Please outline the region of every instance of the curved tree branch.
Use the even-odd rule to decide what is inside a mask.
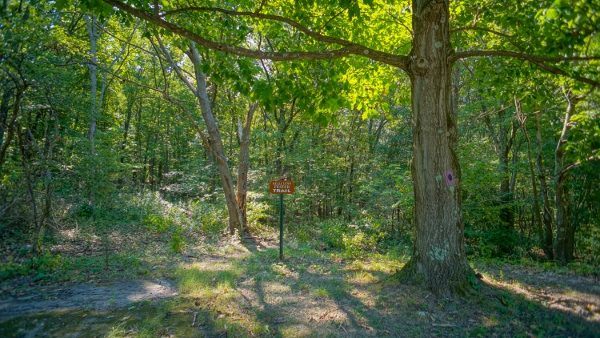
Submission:
[[[600,87],[600,81],[599,81],[582,76],[568,73],[568,72],[556,66],[547,64],[551,62],[568,62],[589,61],[600,60],[600,56],[587,56],[557,57],[533,55],[521,52],[498,50],[476,50],[472,51],[458,52],[449,58],[449,62],[453,63],[457,60],[473,57],[483,57],[487,56],[508,57],[529,62],[546,71],[551,73],[568,77],[580,82],[588,84],[594,87]]]
[[[505,33],[492,29],[489,28],[472,25],[473,26],[458,27],[460,28],[451,29],[451,33],[461,32],[468,31],[481,31],[490,33],[507,38],[513,38],[513,36],[507,33]]]
[[[500,50],[474,50],[470,51],[457,52],[450,59],[451,62],[461,59],[472,57],[498,56],[503,57],[510,57],[535,62],[566,62],[587,61],[600,60],[600,56],[580,56],[564,57],[542,56],[529,54],[520,52]]]
[[[560,170],[559,175],[559,176],[563,176],[567,174],[570,170],[574,169],[585,163],[595,161],[600,161],[600,155],[595,154],[597,155],[592,155],[582,160],[578,160],[577,162],[569,164]]]
[[[541,62],[536,62],[530,61],[535,65],[542,69],[554,74],[565,76],[580,82],[585,83],[590,85],[594,88],[596,87],[600,87],[600,82],[589,78],[577,75],[571,74],[562,69],[558,67]]]
[[[474,25],[471,26],[461,27],[451,30],[451,33],[470,31],[476,31],[489,33],[506,39],[508,43],[512,45],[519,50],[523,50],[521,44],[515,41],[515,37],[507,33],[484,27],[481,27]]]
[[[341,39],[322,35],[311,30],[290,19],[278,16],[253,12],[237,12],[218,8],[200,7],[189,7],[167,13],[172,14],[186,10],[200,10],[225,13],[229,15],[248,16],[282,22],[290,25],[318,41],[342,46],[342,48],[324,51],[268,52],[230,45],[207,39],[187,29],[174,24],[165,20],[161,17],[133,7],[117,0],[102,0],[106,3],[134,16],[154,24],[193,41],[206,48],[229,53],[236,55],[260,59],[269,59],[275,61],[298,60],[318,60],[340,58],[352,55],[362,56],[373,60],[378,61],[406,70],[408,62],[408,57],[391,54],[379,51]]]
[[[224,14],[230,16],[237,16],[248,17],[273,21],[284,23],[294,28],[312,38],[318,41],[326,43],[335,44],[342,46],[366,55],[373,60],[389,63],[390,61],[395,62],[398,57],[397,55],[379,51],[368,47],[339,38],[321,34],[310,29],[296,21],[289,18],[278,15],[270,14],[266,14],[255,12],[230,10],[216,7],[212,7],[190,6],[169,11],[165,11],[162,16],[164,16],[193,11],[206,12],[215,12]]]

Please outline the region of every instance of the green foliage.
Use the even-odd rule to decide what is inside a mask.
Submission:
[[[321,241],[330,248],[335,249],[344,249],[344,243],[343,239],[345,234],[349,229],[347,223],[339,220],[332,220],[330,221],[326,221],[316,225],[318,230],[320,234]]]
[[[346,256],[354,258],[358,258],[365,255],[366,253],[374,251],[376,249],[377,245],[378,236],[368,235],[364,231],[359,231],[352,235],[344,234],[342,240],[343,249]]]
[[[252,193],[248,195],[247,206],[247,214],[248,226],[251,232],[259,235],[262,233],[267,234],[273,230],[269,227],[271,221],[272,221],[275,214],[275,208],[269,203],[262,200],[263,195]]]
[[[205,202],[206,201],[195,201],[190,206],[192,214],[191,218],[194,226],[208,236],[214,238],[218,237],[223,234],[227,225],[224,221],[227,216],[227,211],[223,207]]]
[[[368,223],[360,226],[352,224],[342,220],[333,219],[314,224],[301,226],[294,230],[294,233],[300,241],[307,243],[317,248],[333,251],[340,252],[347,258],[356,259],[360,258],[383,249],[383,245],[386,234],[378,223],[370,224]]]
[[[576,244],[577,252],[578,256],[582,259],[582,263],[591,265],[592,266],[600,266],[600,228],[597,223],[595,224],[592,223],[588,224],[582,224],[578,231],[587,235],[578,237]]]
[[[185,244],[185,239],[180,229],[176,229],[178,230],[173,231],[169,244],[171,249],[174,253],[180,253],[183,251]]]
[[[143,222],[147,229],[154,232],[159,233],[159,234],[164,233],[172,227],[173,223],[169,219],[169,218],[159,214],[150,214],[144,218]]]
[[[515,231],[510,229],[502,228],[479,230],[468,228],[465,230],[466,250],[468,255],[478,257],[485,257],[489,258],[506,257],[510,256],[515,257],[519,257],[523,256],[527,247],[532,244],[527,242]]]
[[[12,262],[2,263],[0,265],[0,281],[20,276],[32,275],[34,281],[45,279],[48,276],[65,266],[65,261],[61,256],[48,253],[46,253],[31,258],[21,263]]]

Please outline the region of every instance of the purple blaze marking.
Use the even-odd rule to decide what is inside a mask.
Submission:
[[[450,169],[448,172],[447,170],[444,176],[445,176],[445,181],[447,186],[454,186],[456,181],[456,179],[452,171]]]

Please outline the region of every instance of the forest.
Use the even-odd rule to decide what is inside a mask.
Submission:
[[[0,337],[253,337],[368,337],[493,337],[600,337],[600,0],[236,0],[0,0]]]

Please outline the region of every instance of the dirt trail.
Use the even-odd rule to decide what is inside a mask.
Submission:
[[[157,300],[172,297],[177,295],[176,289],[170,280],[135,280],[133,281],[124,281],[101,285],[85,284],[64,285],[59,287],[36,289],[24,296],[0,299],[0,323],[15,317],[36,313],[77,309],[92,310],[102,310],[125,307],[135,302],[150,300]]]

